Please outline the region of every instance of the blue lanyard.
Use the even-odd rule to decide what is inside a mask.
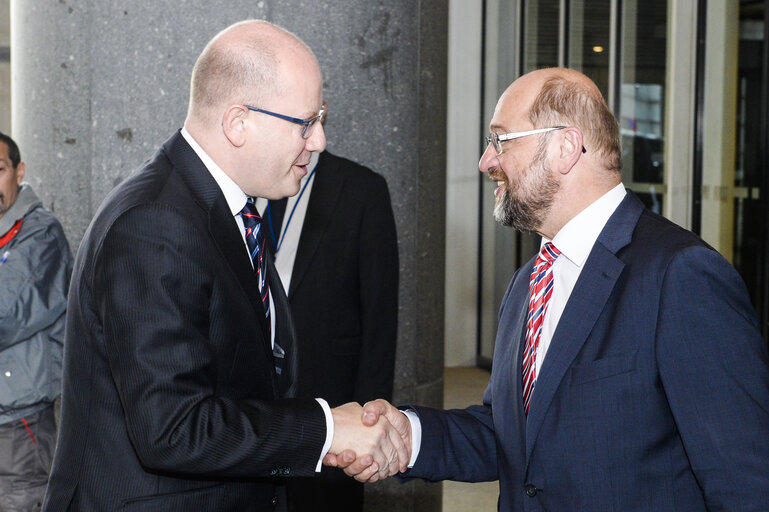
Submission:
[[[275,248],[275,256],[277,259],[277,255],[283,243],[285,234],[291,222],[296,209],[307,187],[314,176],[317,166],[316,164],[301,189],[296,201],[293,206],[285,225],[278,239],[276,240],[274,229],[271,217],[270,207],[271,201],[269,201],[266,210],[267,216],[270,220],[270,232]]]

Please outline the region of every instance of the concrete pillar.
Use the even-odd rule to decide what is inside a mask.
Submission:
[[[11,134],[10,82],[10,20],[9,16],[10,0],[0,0],[0,132]]]
[[[326,130],[329,150],[370,166],[387,178],[394,204],[399,237],[401,291],[395,401],[442,405],[444,257],[446,72],[448,2],[444,0],[349,0],[343,1],[269,0],[21,0],[12,2],[12,120],[15,134],[28,164],[28,176],[44,202],[61,219],[73,249],[77,247],[94,212],[109,190],[138,166],[184,121],[188,98],[188,82],[193,63],[207,41],[220,30],[240,19],[259,18],[270,20],[300,35],[315,52],[324,72],[324,93],[330,109]],[[386,482],[369,486],[369,510],[427,511],[440,509],[440,485],[416,482],[405,485]]]

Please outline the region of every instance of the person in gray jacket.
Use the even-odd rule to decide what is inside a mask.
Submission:
[[[41,509],[56,440],[56,426],[53,403],[61,394],[61,366],[67,293],[72,267],[72,257],[61,225],[51,212],[44,208],[29,184],[22,182],[26,170],[15,141],[0,132],[0,511],[33,511]]]

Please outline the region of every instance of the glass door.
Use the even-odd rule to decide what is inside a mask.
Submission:
[[[769,215],[767,181],[767,102],[767,46],[766,37],[769,7],[765,1],[749,1],[741,0],[739,11],[739,31],[737,85],[737,109],[734,135],[736,139],[734,187],[733,263],[744,279],[753,302],[761,318],[764,337],[769,338],[769,326],[767,294],[767,275],[769,238],[767,234],[767,219]]]

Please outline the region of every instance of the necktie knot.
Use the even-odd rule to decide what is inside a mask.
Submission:
[[[247,231],[247,239],[248,237],[248,231],[250,227],[252,231],[255,231],[257,225],[261,223],[261,217],[258,212],[255,204],[252,198],[249,198],[244,206],[240,212],[245,227]]]
[[[535,268],[540,267],[543,263],[548,266],[553,264],[553,263],[558,257],[561,253],[550,241],[544,244],[539,253],[535,264]]]

